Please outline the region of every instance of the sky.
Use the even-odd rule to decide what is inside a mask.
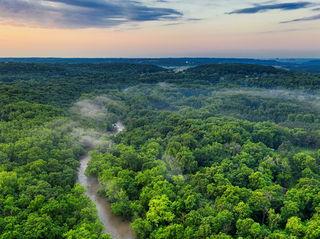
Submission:
[[[320,57],[320,0],[287,1],[283,0],[137,0],[0,0],[0,57],[240,57],[263,58],[305,58]]]

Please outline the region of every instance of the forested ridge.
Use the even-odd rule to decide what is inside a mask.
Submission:
[[[130,221],[137,238],[200,238],[320,238],[320,150],[320,113],[319,96],[320,76],[312,73],[299,73],[273,67],[239,64],[217,64],[205,65],[179,72],[150,65],[120,64],[72,64],[0,63],[0,238],[49,238],[88,239],[109,238],[98,219],[94,204],[84,195],[84,189],[75,181],[80,158],[87,149],[78,138],[75,129],[86,128],[102,133],[112,130],[112,125],[119,120],[125,125],[125,131],[112,137],[113,145],[96,147],[91,153],[92,157],[87,173],[98,178],[101,187],[100,192],[111,204],[113,213]]]

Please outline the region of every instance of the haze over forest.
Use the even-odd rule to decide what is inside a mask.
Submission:
[[[320,4],[318,0],[274,0],[268,1],[208,0],[0,0],[0,239],[304,239],[320,239]]]

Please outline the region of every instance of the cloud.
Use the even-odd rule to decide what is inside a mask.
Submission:
[[[320,14],[316,15],[306,17],[300,18],[299,18],[287,21],[280,22],[283,23],[287,23],[298,22],[311,21],[320,20]]]
[[[300,1],[299,2],[283,3],[271,3],[259,4],[255,4],[254,6],[247,8],[238,9],[228,13],[229,14],[252,14],[269,11],[276,10],[280,10],[287,11],[301,9],[313,6],[313,4],[312,2]]]
[[[264,34],[279,33],[294,32],[302,32],[307,31],[316,30],[316,28],[293,28],[289,29],[285,29],[277,30],[273,30],[265,31],[257,32],[257,34]]]
[[[0,20],[8,22],[12,22],[25,25],[32,25],[44,27],[71,28],[104,28],[116,26],[124,23],[133,22],[160,21],[165,20],[175,20],[181,18],[183,14],[175,9],[155,7],[148,6],[140,2],[133,0],[0,0]]]

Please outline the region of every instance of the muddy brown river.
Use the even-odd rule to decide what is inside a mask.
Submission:
[[[103,197],[98,194],[99,186],[100,186],[98,180],[94,177],[89,177],[85,175],[86,169],[91,158],[88,152],[87,154],[80,158],[80,166],[78,172],[78,181],[85,189],[86,194],[96,206],[97,212],[100,220],[104,227],[104,232],[109,234],[114,239],[134,239],[134,236],[128,221],[125,221],[119,217],[114,215],[111,210],[111,206],[109,202]],[[120,121],[115,126],[116,134],[124,130],[124,127]]]

